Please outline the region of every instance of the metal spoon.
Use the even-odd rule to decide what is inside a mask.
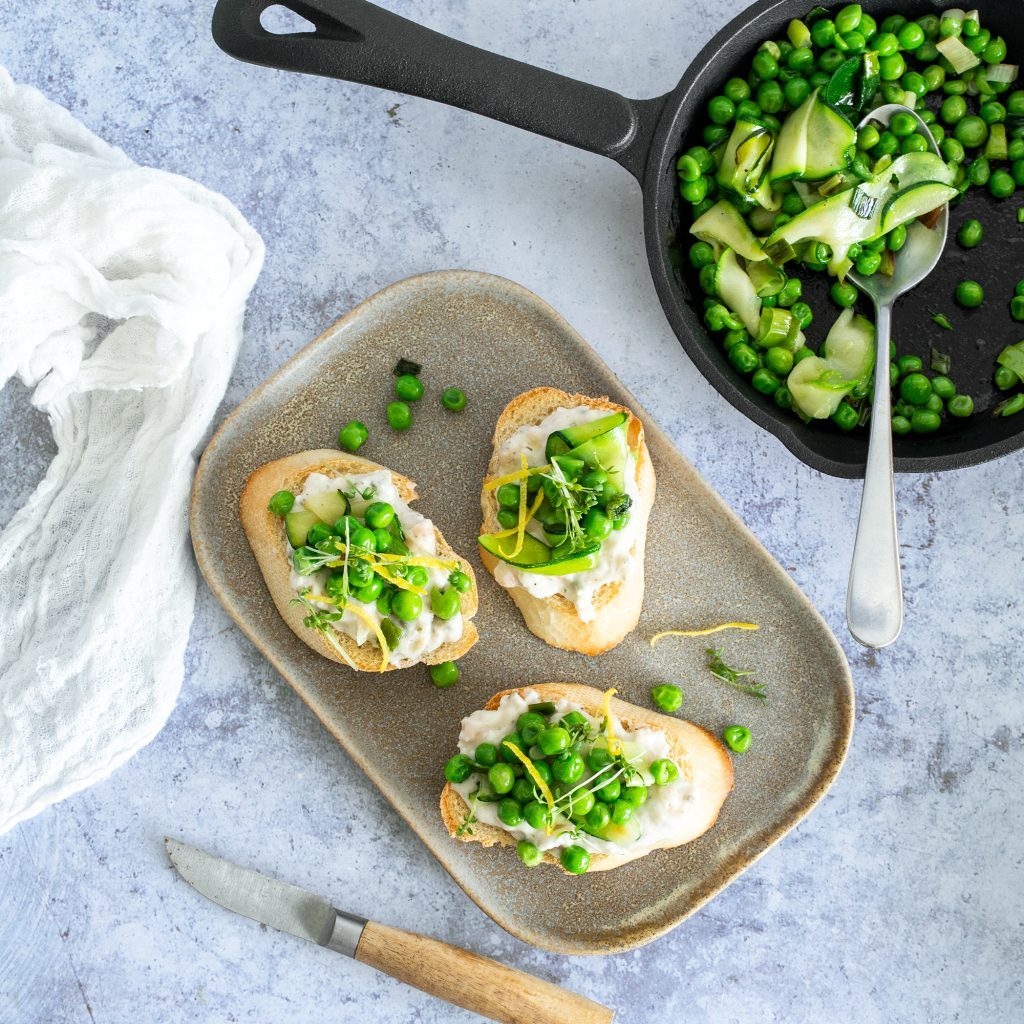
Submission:
[[[847,619],[850,632],[859,643],[870,648],[883,648],[896,640],[903,625],[903,604],[895,507],[891,421],[891,392],[889,376],[892,308],[897,298],[918,284],[937,265],[947,238],[948,208],[944,206],[934,227],[926,228],[916,220],[908,225],[907,243],[899,252],[893,276],[849,274],[848,279],[872,299],[876,309],[876,362],[869,445],[860,513],[847,594]],[[888,125],[893,115],[902,111],[913,115],[932,152],[938,153],[938,147],[926,123],[912,110],[900,104],[885,104],[868,113],[859,126],[872,122]]]

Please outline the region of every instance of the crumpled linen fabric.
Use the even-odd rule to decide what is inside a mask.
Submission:
[[[0,388],[15,376],[33,389],[32,402],[48,416],[58,451],[44,479],[0,535],[0,833],[109,774],[158,734],[180,691],[197,583],[188,545],[187,505],[196,450],[222,397],[239,348],[245,302],[263,263],[263,241],[226,199],[185,178],[135,164],[34,89],[16,84],[0,66]]]

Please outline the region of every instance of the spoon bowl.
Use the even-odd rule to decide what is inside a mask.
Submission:
[[[850,632],[859,643],[870,648],[883,648],[896,640],[903,626],[903,604],[893,482],[892,401],[889,373],[892,311],[895,300],[921,282],[936,266],[944,250],[948,229],[948,206],[943,204],[932,228],[915,219],[907,227],[907,241],[897,256],[891,277],[878,274],[867,276],[851,272],[847,278],[872,299],[876,310],[876,357],[869,444],[861,506],[847,595],[847,619]],[[900,104],[887,104],[874,109],[862,119],[859,128],[870,123],[887,127],[896,113],[910,113],[917,122],[917,131],[926,139],[930,152],[938,154],[938,147],[926,123],[913,110]]]

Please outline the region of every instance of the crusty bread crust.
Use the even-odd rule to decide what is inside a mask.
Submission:
[[[521,612],[528,628],[551,646],[590,655],[603,653],[618,645],[638,624],[644,593],[644,561],[648,520],[656,489],[655,474],[644,438],[643,424],[631,411],[604,398],[572,395],[554,388],[540,387],[519,395],[508,404],[497,421],[493,441],[494,450],[484,483],[497,475],[497,449],[521,427],[538,423],[558,408],[590,407],[607,411],[628,413],[627,436],[630,447],[638,453],[635,472],[639,495],[630,515],[639,528],[632,558],[640,569],[624,582],[614,581],[601,587],[593,598],[597,615],[589,622],[582,621],[574,604],[561,594],[539,599],[520,586],[509,588],[508,592]],[[481,499],[483,518],[481,534],[499,531],[496,491],[483,490]],[[493,576],[499,560],[480,547],[480,557]]]
[[[290,581],[291,566],[283,520],[269,511],[267,505],[273,494],[282,489],[300,492],[309,474],[317,472],[332,475],[361,474],[387,469],[368,460],[329,449],[300,452],[268,463],[250,475],[240,497],[240,515],[244,531],[278,611],[299,638],[314,650],[333,661],[344,664],[344,660],[320,632],[302,624],[307,611],[300,605],[292,604],[295,594]],[[459,658],[477,641],[478,633],[471,620],[478,607],[478,592],[472,566],[453,551],[435,527],[438,557],[462,561],[462,570],[471,578],[472,586],[462,597],[463,634],[457,641],[446,643],[423,657],[424,664],[435,664]],[[358,671],[379,672],[381,658],[379,645],[371,638],[360,646],[350,637],[336,630],[333,634]],[[410,479],[388,470],[402,499],[409,504],[417,498],[416,486]],[[388,664],[386,671],[395,670],[398,666]]]
[[[693,841],[715,824],[724,801],[733,787],[733,769],[730,756],[720,741],[706,730],[687,721],[652,712],[612,697],[611,711],[627,730],[634,731],[645,726],[662,731],[668,739],[673,760],[696,781],[696,801],[687,811],[689,826],[676,842],[659,844],[651,849],[669,849]],[[472,825],[472,833],[456,834],[470,807],[450,783],[446,783],[440,798],[441,817],[450,835],[464,842],[477,842],[489,847],[493,845],[516,846],[517,840],[512,834],[499,827],[477,822]],[[602,714],[604,697],[601,691],[586,685],[566,683],[544,683],[500,692],[492,697],[485,706],[489,711],[496,709],[505,695],[533,690],[544,700],[566,699],[593,716]],[[589,872],[609,870],[644,856],[649,851],[614,854],[591,853]],[[543,860],[561,867],[557,851],[543,853]]]

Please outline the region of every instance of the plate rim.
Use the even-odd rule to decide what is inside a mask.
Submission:
[[[305,344],[252,390],[225,417],[211,437],[197,463],[189,501],[189,534],[202,578],[233,621],[287,683],[462,890],[482,912],[515,938],[550,952],[571,955],[605,955],[640,948],[675,929],[736,880],[809,815],[827,793],[845,764],[851,743],[855,718],[855,690],[848,660],[829,624],[781,565],[683,453],[590,344],[550,304],[524,286],[499,275],[464,269],[426,271],[392,282],[367,297]],[[508,293],[545,315],[592,359],[619,386],[647,430],[670,448],[692,473],[704,494],[764,560],[768,560],[828,640],[841,668],[841,678],[835,680],[839,720],[829,757],[804,800],[777,821],[757,843],[737,870],[703,890],[682,913],[659,925],[634,927],[625,940],[553,941],[549,935],[502,920],[500,913],[484,903],[484,896],[458,878],[435,843],[417,828],[407,812],[405,802],[386,788],[356,747],[350,746],[320,714],[299,680],[293,679],[273,650],[248,624],[242,610],[228,589],[217,582],[216,564],[197,525],[207,474],[236,421],[269,389],[323,343],[328,342],[382,301],[439,284],[448,291],[453,281]]]

